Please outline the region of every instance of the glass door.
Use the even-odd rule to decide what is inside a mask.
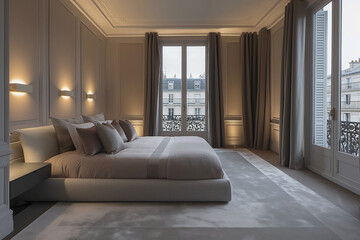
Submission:
[[[206,73],[206,48],[205,44],[180,43],[180,44],[162,45],[162,65],[161,108],[160,135],[172,135],[185,136],[190,135],[199,136],[207,139],[207,96],[206,91],[207,85],[205,71]]]
[[[358,28],[354,28],[354,24],[358,22],[358,14],[360,11],[360,1],[356,0],[341,0],[340,27],[340,56],[339,87],[338,121],[337,130],[338,147],[336,153],[336,159],[338,167],[345,168],[349,168],[349,173],[351,170],[349,166],[351,166],[359,168],[359,137],[360,115],[360,38],[360,31]]]
[[[313,25],[312,39],[312,113],[310,157],[307,162],[308,168],[351,190],[360,193],[360,170],[359,147],[360,112],[360,44],[360,32],[359,28],[354,27],[358,20],[358,14],[360,10],[360,0],[319,0],[313,10],[312,27]]]
[[[318,159],[322,159],[323,168],[327,168],[330,172],[331,165],[332,151],[334,143],[333,122],[335,114],[334,108],[333,93],[334,90],[332,82],[332,30],[331,24],[332,20],[332,2],[330,2],[325,5],[321,6],[313,15],[313,81],[312,120],[312,146],[311,148],[312,156]]]

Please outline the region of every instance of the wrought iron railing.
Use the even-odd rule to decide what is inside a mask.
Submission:
[[[181,131],[181,122],[182,120],[181,115],[163,115],[162,118],[162,125],[163,131]],[[187,115],[186,118],[186,125],[187,131],[205,131],[205,115]]]
[[[359,156],[359,130],[360,124],[359,122],[355,122],[341,121],[340,132],[339,146],[339,150],[342,152],[348,153],[357,156]],[[329,119],[327,122],[327,142],[330,147],[332,143],[331,138],[331,122]]]

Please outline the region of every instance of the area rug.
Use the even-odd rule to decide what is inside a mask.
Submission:
[[[13,239],[105,239],[143,239],[174,240],[192,239],[196,240],[231,239],[239,239],[252,240],[259,239],[290,240],[314,239],[318,240],[347,239],[359,239],[360,233],[360,221],[259,157],[248,150],[244,149],[239,151],[221,150],[217,151],[226,172],[232,184],[232,200],[228,203],[67,203],[59,202],[19,233]]]

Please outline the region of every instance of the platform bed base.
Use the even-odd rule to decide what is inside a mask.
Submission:
[[[226,174],[223,179],[199,180],[177,180],[155,179],[101,179],[49,178],[34,188],[22,195],[20,198],[26,201],[60,201],[83,202],[117,202],[121,201],[132,202],[162,202],[166,201],[177,202],[227,202],[231,200],[231,186]]]

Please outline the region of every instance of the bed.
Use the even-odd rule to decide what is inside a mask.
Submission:
[[[222,168],[220,160],[215,152],[204,139],[197,137],[140,137],[134,141],[125,143],[127,148],[115,154],[109,154],[101,153],[94,156],[86,156],[74,151],[67,152],[56,155],[47,160],[51,165],[51,177],[21,196],[22,199],[28,201],[212,201],[227,202],[231,200],[231,184]],[[19,158],[19,142],[13,141],[11,145],[17,151],[15,155]]]

